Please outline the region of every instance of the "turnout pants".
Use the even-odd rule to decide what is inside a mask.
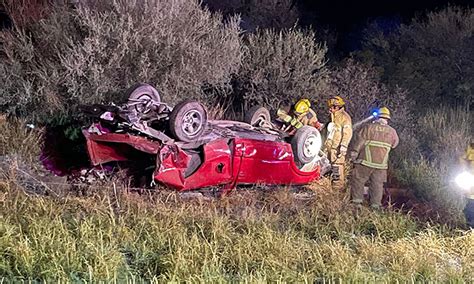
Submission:
[[[343,156],[338,158],[337,155],[337,151],[336,149],[332,149],[329,153],[329,157],[328,157],[331,163],[332,167],[337,167],[338,169],[339,180],[331,180],[332,187],[335,189],[343,189],[345,184],[345,156]]]
[[[351,198],[352,202],[357,203],[362,203],[364,199],[364,187],[367,181],[369,181],[369,191],[370,203],[372,207],[380,207],[382,199],[384,188],[384,184],[387,180],[387,170],[377,169],[372,168],[359,164],[355,164],[352,172],[351,187]]]
[[[467,222],[467,225],[472,228],[474,228],[474,199],[468,197],[466,205],[463,211]]]

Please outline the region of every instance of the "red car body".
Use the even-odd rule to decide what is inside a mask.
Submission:
[[[320,178],[320,166],[316,164],[305,170],[300,170],[295,163],[291,146],[287,142],[259,140],[235,137],[229,138],[218,138],[203,145],[200,153],[202,160],[196,170],[191,173],[185,174],[191,160],[191,155],[176,144],[168,145],[139,136],[129,134],[115,133],[92,134],[84,130],[84,135],[87,141],[87,147],[90,159],[93,165],[97,165],[115,161],[124,161],[133,159],[132,153],[134,149],[156,156],[156,167],[154,171],[154,180],[167,186],[181,191],[218,186],[224,189],[231,189],[240,184],[298,185],[306,184]]]

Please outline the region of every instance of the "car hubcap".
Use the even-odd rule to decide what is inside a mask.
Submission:
[[[193,136],[197,134],[201,130],[202,126],[202,120],[203,120],[202,116],[200,112],[195,110],[191,110],[187,112],[186,112],[183,117],[183,122],[181,127],[183,132],[190,136]]]
[[[149,112],[150,110],[149,106],[151,105],[153,99],[152,99],[150,95],[146,94],[144,94],[137,99],[137,102],[135,106],[136,111],[140,113],[144,113],[145,114]]]
[[[310,158],[315,157],[318,153],[320,149],[321,144],[317,136],[315,135],[309,135],[306,139],[304,143],[303,152],[304,156]]]

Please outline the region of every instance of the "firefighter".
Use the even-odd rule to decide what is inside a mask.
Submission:
[[[397,146],[399,142],[399,138],[395,129],[387,124],[391,118],[389,108],[383,107],[377,111],[376,118],[373,122],[365,124],[357,133],[351,152],[351,160],[354,164],[351,182],[351,199],[353,203],[360,204],[363,202],[364,192],[364,186],[367,181],[370,181],[369,188],[370,203],[372,208],[376,209],[380,208],[383,194],[384,184],[387,179],[388,160],[390,151]]]
[[[461,159],[461,163],[463,167],[464,172],[458,176],[456,180],[461,187],[466,191],[466,205],[463,211],[468,225],[474,229],[474,139],[472,139],[468,146],[466,152]]]
[[[471,138],[471,140],[467,148],[465,153],[461,158],[461,162],[462,164],[464,169],[467,169],[473,171],[474,169],[474,139]]]
[[[294,127],[293,131],[298,129],[305,125],[309,125],[314,127],[319,130],[323,129],[322,128],[322,124],[318,120],[317,116],[314,110],[311,109],[311,102],[307,99],[300,99],[294,106],[289,113],[282,109],[278,109],[277,114],[280,119],[286,124],[290,126]]]
[[[345,176],[344,169],[346,158],[347,150],[353,134],[352,131],[352,121],[350,115],[345,110],[345,102],[340,96],[336,96],[329,99],[328,102],[329,111],[331,116],[331,122],[328,127],[328,135],[325,144],[325,150],[332,167],[332,183],[335,188],[343,188]]]

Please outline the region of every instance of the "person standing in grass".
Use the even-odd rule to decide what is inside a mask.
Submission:
[[[351,202],[358,204],[362,204],[364,196],[364,186],[367,181],[370,181],[369,189],[370,203],[372,208],[376,209],[380,208],[383,194],[384,184],[387,179],[387,174],[389,155],[390,151],[397,146],[399,142],[399,138],[395,129],[387,124],[391,118],[389,108],[383,107],[378,110],[374,121],[363,126],[357,134],[351,152],[351,160],[354,164],[351,182]]]
[[[325,152],[332,166],[332,186],[337,189],[342,189],[344,186],[345,175],[344,170],[346,159],[347,150],[353,134],[352,125],[352,120],[349,114],[345,110],[345,102],[340,96],[336,96],[329,99],[328,102],[329,111],[331,115],[331,122],[328,127],[328,136],[325,142]]]
[[[468,225],[472,228],[474,228],[474,183],[473,185],[474,177],[474,139],[471,138],[471,140],[464,155],[461,158],[461,163],[466,173],[463,178],[458,182],[462,183],[466,191],[466,203],[465,207],[463,211]]]

